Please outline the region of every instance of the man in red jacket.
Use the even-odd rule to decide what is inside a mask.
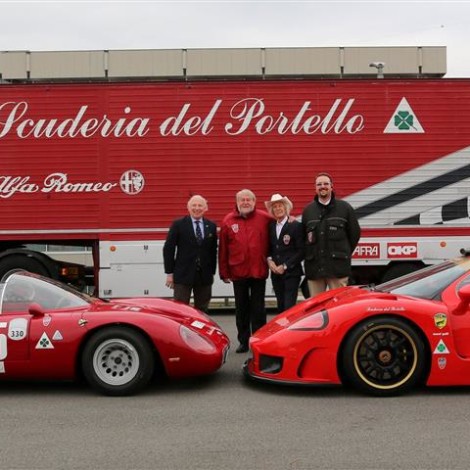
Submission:
[[[243,189],[236,194],[236,210],[227,214],[222,222],[219,240],[219,271],[221,279],[226,283],[233,282],[236,312],[236,322],[239,344],[236,353],[243,353],[248,351],[249,336],[266,323],[265,298],[265,289],[268,272],[267,258],[269,245],[268,225],[272,218],[267,212],[256,209],[256,198],[253,192],[248,189]]]

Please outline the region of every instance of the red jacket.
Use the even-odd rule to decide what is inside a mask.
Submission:
[[[268,272],[267,259],[269,244],[269,233],[268,229],[269,223],[273,219],[267,212],[256,209],[245,218],[241,216],[238,211],[231,212],[226,216],[222,222],[219,240],[219,272],[221,279],[239,280],[248,278],[265,279],[268,277]]]

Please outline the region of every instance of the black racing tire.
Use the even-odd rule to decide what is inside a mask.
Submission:
[[[425,372],[425,347],[423,341],[413,327],[399,318],[386,316],[368,320],[357,325],[351,332],[347,338],[342,353],[342,365],[341,369],[345,384],[367,394],[377,396],[392,396],[404,393],[421,383]]]
[[[12,274],[19,271],[26,271],[34,273],[48,277],[50,277],[50,273],[44,265],[38,261],[32,258],[26,256],[16,255],[10,255],[0,260],[0,281],[3,282]]]
[[[82,356],[82,368],[85,379],[95,390],[105,395],[114,396],[123,396],[135,394],[147,385],[153,376],[155,359],[152,348],[147,339],[139,332],[128,327],[116,326],[110,326],[97,332],[89,339],[84,348]]]

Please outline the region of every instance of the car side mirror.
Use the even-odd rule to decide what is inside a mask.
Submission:
[[[28,312],[34,317],[40,317],[45,315],[44,309],[43,309],[41,305],[35,302],[34,302],[30,304],[28,308]]]
[[[463,302],[470,303],[470,284],[466,284],[468,285],[464,285],[458,292],[458,295],[459,297]]]

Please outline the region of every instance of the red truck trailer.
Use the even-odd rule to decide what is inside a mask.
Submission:
[[[38,268],[23,261],[34,259],[34,251],[22,258],[18,246],[37,243],[92,246],[97,293],[103,297],[140,296],[172,296],[165,284],[161,249],[172,220],[185,214],[188,197],[202,193],[209,201],[208,217],[218,223],[235,205],[235,192],[246,187],[256,192],[259,207],[274,193],[286,194],[293,202],[296,216],[314,196],[314,177],[321,170],[333,175],[337,196],[348,200],[356,209],[363,233],[353,259],[355,283],[378,282],[458,254],[461,248],[470,248],[469,204],[470,184],[470,79],[249,80],[239,80],[91,83],[36,83],[0,85],[0,192],[2,216],[0,231],[0,276],[16,268]],[[223,297],[231,295],[231,287],[217,281],[213,295]]]

